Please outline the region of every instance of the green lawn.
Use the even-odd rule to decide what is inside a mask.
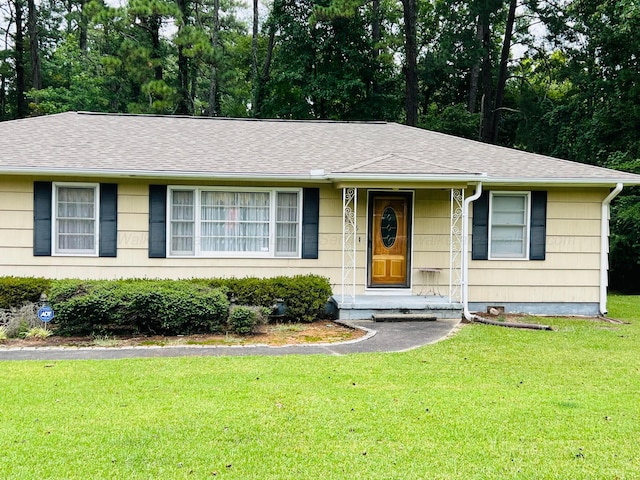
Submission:
[[[544,479],[640,479],[640,297],[612,297],[609,314],[632,322],[625,325],[580,320],[544,319],[555,331],[526,331],[479,325],[466,326],[452,339],[407,353],[334,356],[191,358],[40,362],[0,362],[0,479],[182,479],[224,478],[229,479]]]

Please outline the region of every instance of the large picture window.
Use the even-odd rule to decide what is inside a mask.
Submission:
[[[275,256],[296,257],[300,255],[301,208],[301,190],[260,189],[242,190],[174,187],[168,189],[169,221],[169,254],[174,256]]]
[[[98,221],[98,184],[54,184],[53,232],[54,240],[54,253],[59,254],[70,254],[97,255]]]
[[[490,247],[490,258],[496,259],[501,258],[509,259],[528,258],[529,234],[529,218],[530,202],[528,193],[491,193],[489,231]]]

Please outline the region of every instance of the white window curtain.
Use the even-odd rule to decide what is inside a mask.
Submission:
[[[253,256],[257,257],[274,256],[295,257],[299,255],[300,249],[301,196],[298,190],[275,190],[261,189],[254,191],[213,190],[206,188],[175,187],[169,189],[169,247],[171,255],[181,256],[229,256],[236,253],[240,256]]]
[[[56,250],[61,253],[72,252],[94,253],[96,249],[96,187],[77,187],[57,186],[56,195],[57,199],[56,212]]]
[[[492,257],[517,258],[524,258],[526,254],[527,222],[528,199],[527,195],[493,195],[492,200],[491,243],[491,253]]]
[[[171,197],[171,253],[177,255],[194,254],[195,219],[194,214],[195,210],[193,190],[173,190]]]
[[[269,252],[270,202],[270,192],[234,192],[202,191],[201,196],[201,242],[200,247],[202,252]]]
[[[278,192],[276,204],[276,255],[288,256],[297,255],[299,242],[298,240],[299,210],[299,201],[297,192]]]

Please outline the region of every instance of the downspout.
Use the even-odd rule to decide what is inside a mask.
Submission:
[[[616,187],[609,194],[602,202],[601,225],[601,240],[600,263],[600,294],[599,311],[604,317],[607,313],[607,300],[608,272],[609,234],[610,202],[623,190],[623,183],[617,183]]]
[[[471,320],[475,317],[469,311],[468,285],[469,263],[468,240],[469,205],[480,197],[482,193],[482,184],[481,182],[477,184],[476,191],[472,196],[466,198],[463,203],[462,224],[462,293],[463,313],[465,320]]]

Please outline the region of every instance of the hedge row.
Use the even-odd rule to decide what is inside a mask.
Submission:
[[[279,302],[284,303],[285,309],[282,317],[283,321],[296,321],[309,322],[325,316],[325,309],[332,292],[330,284],[325,277],[314,275],[298,275],[290,277],[283,276],[270,278],[257,278],[253,277],[224,279],[196,279],[192,281],[197,284],[204,284],[210,287],[225,288],[231,301],[236,304],[254,305],[272,308]]]
[[[328,279],[314,275],[300,275],[292,277],[225,279],[155,280],[138,279],[118,280],[52,280],[33,278],[0,277],[0,301],[5,308],[17,307],[27,302],[38,302],[42,293],[46,293],[55,312],[54,324],[59,335],[118,334],[186,334],[231,331],[246,333],[250,331],[251,325],[260,320],[262,311],[274,312],[277,305],[284,305],[284,313],[278,311],[280,320],[309,322],[324,316],[331,289]],[[245,309],[230,312],[229,305],[243,305],[255,307],[251,313]]]
[[[164,334],[169,335],[220,332],[225,331],[229,307],[229,303],[226,293],[222,289],[208,288],[187,281],[147,280],[90,281],[74,280],[54,281],[51,289],[50,302],[55,314],[56,333],[62,335],[117,334]]]
[[[42,294],[47,293],[51,285],[51,280],[43,278],[25,277],[0,277],[0,309],[17,308],[28,302],[35,303],[39,301]]]

